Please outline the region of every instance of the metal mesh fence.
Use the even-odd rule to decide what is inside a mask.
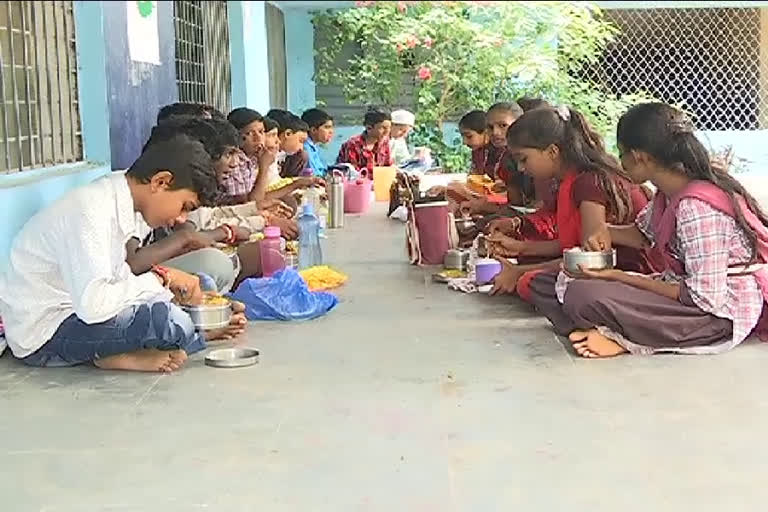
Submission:
[[[0,93],[2,100],[0,107],[0,175],[34,168],[77,161],[82,158],[82,150],[78,96],[73,6],[73,1],[0,1]]]
[[[231,108],[231,75],[227,13],[227,6],[225,1],[211,1],[207,2],[184,0],[174,0],[174,17],[176,36],[176,79],[180,101],[209,104],[226,113]]]
[[[681,106],[694,115],[698,129],[707,130],[745,130],[768,129],[768,10],[755,8],[661,8],[657,9],[619,9],[605,11],[606,17],[620,28],[621,32],[590,72],[592,78],[601,81],[613,92],[619,94],[645,91],[657,99]]]

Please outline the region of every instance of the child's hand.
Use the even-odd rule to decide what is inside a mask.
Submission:
[[[266,170],[275,162],[276,158],[276,153],[263,148],[258,157],[258,165],[260,170]]]
[[[176,300],[179,304],[193,306],[201,304],[203,299],[203,294],[200,285],[200,281],[198,277],[172,268],[167,268],[168,278],[168,287],[174,295]]]
[[[584,249],[588,251],[603,251],[610,250],[612,246],[612,242],[609,229],[607,225],[603,224],[599,229],[585,238],[582,243]]]
[[[502,264],[502,271],[495,277],[490,295],[507,294],[513,294],[516,290],[517,283],[524,272],[518,265],[513,265],[505,259],[498,259]]]
[[[281,231],[281,235],[287,240],[292,240],[298,238],[298,225],[296,221],[277,216],[269,213],[266,216],[267,225],[279,227]]]
[[[516,235],[522,222],[519,217],[507,217],[505,218],[501,218],[495,219],[489,223],[487,227],[488,233],[492,236],[498,234],[509,236]]]
[[[249,241],[252,233],[249,229],[243,227],[237,226],[232,226],[234,230],[236,237],[236,242],[242,242]]]
[[[498,256],[503,258],[516,257],[519,255],[522,250],[524,242],[515,239],[498,233],[496,233],[485,238],[489,245],[492,256]]]

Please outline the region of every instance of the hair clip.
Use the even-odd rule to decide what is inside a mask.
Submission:
[[[695,128],[693,124],[690,120],[684,118],[682,119],[673,121],[669,123],[669,127],[673,133],[678,134],[691,134],[695,132]]]
[[[565,105],[559,105],[555,109],[560,118],[565,122],[569,121],[571,117],[571,114],[569,108]]]

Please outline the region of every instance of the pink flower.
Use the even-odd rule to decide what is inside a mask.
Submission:
[[[397,10],[401,13],[405,13],[407,9],[406,4],[405,2],[401,1],[400,0],[397,4]]]
[[[427,48],[431,48],[433,44],[433,40],[429,37],[425,37],[423,41],[423,45]]]
[[[418,77],[422,80],[428,80],[432,78],[432,73],[430,68],[425,66],[421,66],[418,70]]]
[[[418,40],[415,36],[411,35],[409,35],[406,39],[406,46],[410,49],[414,48],[418,45],[419,41]]]
[[[396,48],[397,53],[401,53],[405,50],[405,46],[401,43],[397,43],[395,48]]]

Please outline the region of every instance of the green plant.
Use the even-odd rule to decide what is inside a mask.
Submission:
[[[450,171],[465,171],[468,167],[469,153],[458,140],[444,141],[444,124],[472,109],[489,107],[493,103],[526,95],[542,97],[554,103],[565,103],[583,112],[610,143],[617,118],[638,96],[617,97],[589,77],[587,71],[617,32],[616,27],[602,19],[600,11],[592,5],[579,2],[357,2],[357,8],[316,13],[313,20],[317,29],[329,43],[316,54],[316,80],[320,83],[340,85],[349,102],[398,106],[404,94],[412,89],[415,105],[404,105],[416,109],[417,126],[412,137],[413,144],[430,146],[444,168]]]

